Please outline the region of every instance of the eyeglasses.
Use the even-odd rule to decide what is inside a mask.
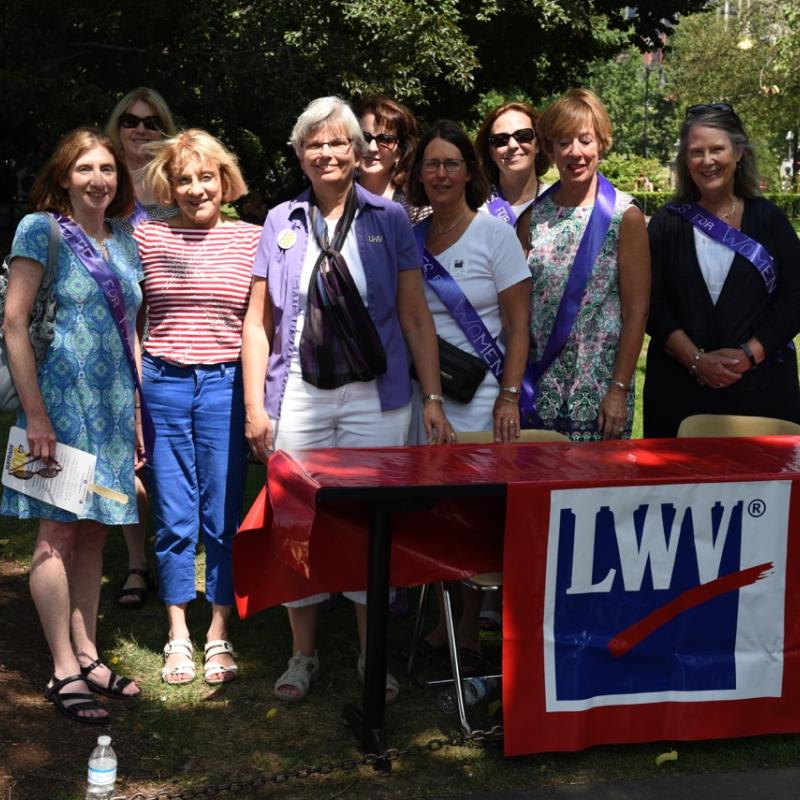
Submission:
[[[686,119],[708,111],[715,111],[723,113],[730,113],[735,115],[732,105],[727,103],[714,103],[712,104],[698,104],[690,106],[686,110],[685,117]]]
[[[492,147],[497,148],[504,147],[508,145],[510,139],[513,137],[518,144],[529,144],[537,137],[533,128],[529,127],[509,133],[502,133],[492,134],[488,136],[488,142]]]
[[[162,123],[160,117],[153,115],[154,116],[141,117],[127,112],[120,115],[120,126],[127,129],[135,129],[142,123],[147,130],[154,131],[162,131]]]
[[[325,146],[328,146],[333,154],[337,156],[347,155],[352,145],[352,140],[341,138],[328,141],[312,141],[303,143],[304,152],[309,155],[316,156],[321,154]]]
[[[456,174],[461,170],[465,163],[465,159],[446,159],[442,160],[436,159],[426,159],[422,161],[422,171],[429,174],[436,174],[442,166],[446,173],[451,175]]]
[[[37,457],[31,457],[17,467],[10,470],[11,475],[22,480],[27,480],[32,478],[37,475],[43,478],[53,478],[59,474],[62,470],[62,466],[53,460],[33,469],[25,468],[35,462],[41,460]]]
[[[361,131],[368,145],[374,140],[381,149],[392,150],[399,144],[399,137],[393,134],[384,132],[376,134],[372,134],[366,131]]]

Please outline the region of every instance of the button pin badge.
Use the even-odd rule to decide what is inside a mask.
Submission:
[[[292,229],[288,228],[279,232],[277,239],[277,243],[282,250],[287,250],[294,246],[297,240],[296,232]]]

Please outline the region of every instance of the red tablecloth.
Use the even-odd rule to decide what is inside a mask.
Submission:
[[[505,566],[503,696],[507,754],[578,748],[604,742],[717,737],[800,730],[799,606],[794,581],[784,579],[799,571],[797,481],[800,476],[800,439],[791,436],[740,439],[644,440],[583,445],[563,443],[278,452],[270,462],[267,487],[250,511],[234,541],[234,569],[238,608],[241,616],[315,592],[365,588],[368,502],[425,490],[433,496],[468,487],[506,487],[488,495],[434,500],[431,510],[395,513],[391,583],[399,585],[460,577]],[[742,666],[767,654],[763,689]],[[717,636],[720,667],[698,645]],[[758,621],[761,607],[780,610],[767,621]],[[717,581],[725,576],[741,584],[729,589]],[[708,635],[692,633],[701,625],[709,626]],[[760,631],[772,631],[771,638],[759,642]],[[589,567],[582,563],[590,543]]]

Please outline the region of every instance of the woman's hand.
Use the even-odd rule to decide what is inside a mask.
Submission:
[[[601,401],[598,417],[598,430],[602,433],[605,440],[618,438],[623,434],[627,420],[627,411],[626,392],[620,387],[612,384]]]
[[[143,468],[147,462],[146,448],[145,448],[140,406],[136,406],[135,411],[135,430],[134,453],[134,467],[137,472]]]
[[[699,384],[716,389],[725,388],[740,380],[742,374],[749,366],[748,360],[741,351],[726,348],[719,350],[702,353],[694,362],[696,366],[695,376]]]
[[[428,444],[447,444],[456,442],[456,434],[453,429],[444,412],[442,402],[435,400],[423,401],[422,417]]]
[[[245,435],[252,453],[265,464],[273,451],[273,437],[271,421],[265,410],[251,412],[247,411],[245,419]]]
[[[493,410],[494,430],[494,438],[495,442],[500,442],[507,443],[516,441],[519,437],[520,422],[519,407],[518,403],[504,399],[501,394],[495,401]]]
[[[56,437],[50,419],[45,411],[38,411],[26,415],[26,429],[29,451],[32,457],[47,461],[55,459],[56,443]]]

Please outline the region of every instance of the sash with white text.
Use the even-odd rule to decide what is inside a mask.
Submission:
[[[777,285],[777,270],[774,260],[767,250],[760,243],[694,203],[668,204],[666,207],[669,211],[682,217],[704,234],[748,260],[758,271],[765,283],[768,294],[772,295]]]

